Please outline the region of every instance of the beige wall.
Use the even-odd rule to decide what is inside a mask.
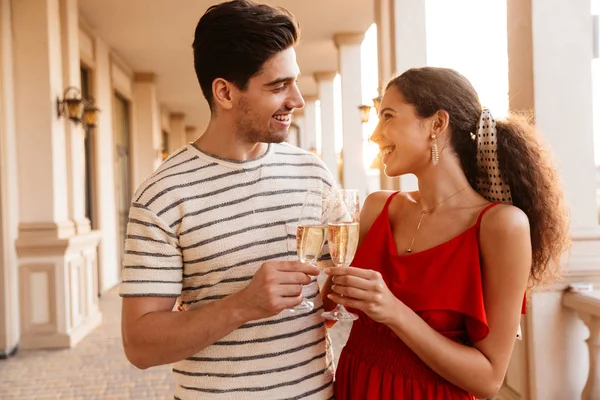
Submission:
[[[18,344],[20,332],[19,325],[19,317],[17,256],[15,249],[15,242],[18,232],[18,205],[16,143],[16,131],[14,115],[14,106],[12,36],[11,8],[9,0],[0,0],[0,356],[13,350]]]

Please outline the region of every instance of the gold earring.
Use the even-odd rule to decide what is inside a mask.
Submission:
[[[431,158],[434,165],[434,166],[438,164],[439,160],[439,153],[437,143],[437,136],[433,133],[431,137],[433,141],[431,149]]]

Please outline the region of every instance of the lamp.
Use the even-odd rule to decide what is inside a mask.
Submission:
[[[99,108],[95,106],[95,102],[93,97],[89,97],[91,98],[87,100],[86,99],[83,114],[83,124],[89,127],[95,127],[97,124],[98,115],[100,110]]]
[[[375,110],[378,115],[380,106],[383,96],[381,94],[376,97],[372,99],[375,109]]]
[[[81,92],[79,88],[72,86],[68,86],[65,90],[63,94],[63,99],[57,98],[57,111],[58,117],[65,116],[75,123],[80,123],[83,112],[84,106],[83,100],[81,96]]]
[[[371,106],[367,105],[360,105],[358,107],[360,111],[361,119],[362,123],[367,123],[369,119],[370,109],[371,111]]]
[[[65,89],[62,99],[57,98],[57,113],[58,117],[65,116],[78,125],[80,123],[86,127],[95,127],[97,124],[98,114],[100,109],[95,106],[95,102],[93,98],[85,99],[82,98],[80,89],[74,86],[70,86]]]

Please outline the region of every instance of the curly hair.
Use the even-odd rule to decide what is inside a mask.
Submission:
[[[511,189],[513,205],[521,209],[529,219],[532,250],[532,263],[530,271],[530,285],[550,283],[560,276],[560,257],[569,245],[568,225],[568,214],[559,180],[559,175],[553,166],[549,150],[543,146],[540,136],[534,126],[522,115],[513,115],[505,120],[497,120],[498,159],[500,171],[507,181]],[[406,102],[414,106],[418,116],[422,118],[429,117],[441,109],[449,113],[450,141],[451,150],[458,156],[463,170],[471,186],[477,191],[477,179],[486,173],[478,168],[476,159],[477,143],[471,139],[470,132],[476,132],[482,109],[477,93],[469,81],[456,71],[444,68],[425,67],[410,69],[389,82],[386,89],[395,88],[399,90]]]

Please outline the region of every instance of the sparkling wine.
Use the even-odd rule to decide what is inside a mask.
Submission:
[[[297,229],[297,233],[296,237],[297,241],[297,253],[301,262],[306,263],[315,263],[320,255],[326,238],[326,225],[299,225]]]
[[[355,222],[350,223],[330,223],[328,227],[329,243],[329,248],[332,260],[336,266],[347,265],[351,262],[355,254],[359,237],[359,224]]]

